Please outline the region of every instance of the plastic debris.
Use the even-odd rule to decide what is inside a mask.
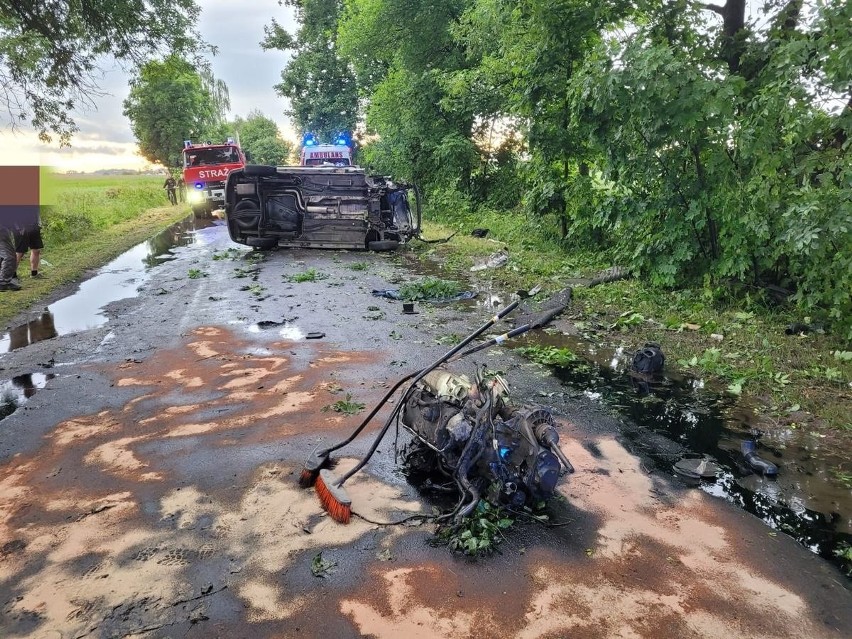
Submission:
[[[757,443],[753,440],[744,440],[741,445],[741,451],[744,456],[746,461],[751,468],[756,472],[766,476],[776,476],[778,473],[778,468],[776,464],[767,461],[758,456],[756,452]]]
[[[498,268],[503,266],[508,262],[509,258],[508,252],[502,250],[492,255],[486,260],[471,267],[469,271],[474,272],[484,270],[491,268]]]
[[[707,458],[689,458],[678,461],[674,466],[675,473],[684,478],[695,480],[708,479],[714,479],[717,475],[719,471],[719,466]]]

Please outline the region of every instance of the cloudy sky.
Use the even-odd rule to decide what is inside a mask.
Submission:
[[[211,60],[215,75],[228,84],[231,100],[231,116],[244,115],[257,108],[277,123],[285,137],[296,138],[284,113],[285,103],[272,88],[278,81],[287,56],[280,51],[263,51],[259,44],[263,37],[263,28],[274,16],[287,30],[294,30],[291,9],[279,5],[277,0],[198,0],[203,10],[199,27],[204,39],[218,47],[218,54]],[[99,85],[108,95],[96,99],[95,108],[79,112],[74,116],[81,131],[73,138],[71,148],[61,148],[55,143],[48,145],[39,142],[34,132],[26,129],[11,132],[5,119],[0,119],[4,126],[0,131],[0,164],[53,166],[60,170],[77,170],[90,171],[102,168],[142,168],[148,164],[138,153],[128,120],[122,115],[122,103],[128,94],[128,74],[116,65],[109,64],[103,67],[104,75]]]

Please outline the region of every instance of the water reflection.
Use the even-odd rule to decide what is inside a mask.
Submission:
[[[633,450],[652,459],[659,468],[669,471],[678,460],[691,454],[707,455],[723,468],[714,482],[701,482],[701,488],[710,494],[727,500],[759,517],[770,527],[786,533],[822,557],[837,562],[834,552],[843,543],[852,543],[852,494],[830,479],[830,469],[840,463],[831,450],[822,450],[818,441],[802,432],[788,429],[769,430],[760,437],[760,455],[782,468],[776,479],[754,474],[741,453],[742,440],[754,438],[756,423],[753,411],[740,408],[733,396],[706,388],[703,380],[677,377],[652,378],[629,372],[623,351],[603,349],[594,354],[584,341],[574,337],[536,335],[525,341],[568,348],[585,357],[570,365],[553,368],[554,374],[563,384],[580,391],[588,398],[616,409],[624,416],[623,433]]]
[[[10,330],[0,341],[0,352],[13,351],[24,347],[36,342],[50,339],[58,335],[55,324],[53,314],[49,309],[45,309],[34,318],[25,323]]]
[[[136,296],[140,288],[151,276],[151,269],[165,261],[173,259],[172,249],[197,243],[199,236],[198,231],[213,225],[213,220],[198,219],[190,216],[124,253],[100,269],[94,277],[82,283],[75,293],[52,304],[39,317],[11,330],[0,339],[0,353],[14,350],[45,339],[98,327],[106,323],[108,319],[103,309],[109,303]]]
[[[16,411],[40,389],[44,387],[48,380],[53,379],[57,375],[51,374],[32,373],[18,376],[0,383],[0,420],[4,419]]]

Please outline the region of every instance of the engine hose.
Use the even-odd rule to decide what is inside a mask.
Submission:
[[[417,374],[417,371],[402,378],[392,387],[348,438],[337,444],[321,451],[320,456],[326,456],[332,452],[341,448],[347,445],[353,441],[387,402],[390,398],[398,389],[403,384]]]
[[[482,441],[488,425],[485,417],[490,415],[493,399],[489,394],[483,406],[477,412],[476,425],[459,459],[456,474],[457,480],[464,490],[464,494],[470,494],[471,498],[463,508],[454,516],[454,520],[458,522],[472,512],[480,500],[480,491],[468,480],[468,473],[484,452],[485,447]]]

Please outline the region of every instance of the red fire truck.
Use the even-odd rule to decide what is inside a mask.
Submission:
[[[208,215],[214,210],[224,207],[225,183],[230,172],[245,167],[246,159],[239,145],[230,138],[223,144],[194,144],[188,140],[184,141],[183,158],[183,176],[189,204],[196,215]]]

